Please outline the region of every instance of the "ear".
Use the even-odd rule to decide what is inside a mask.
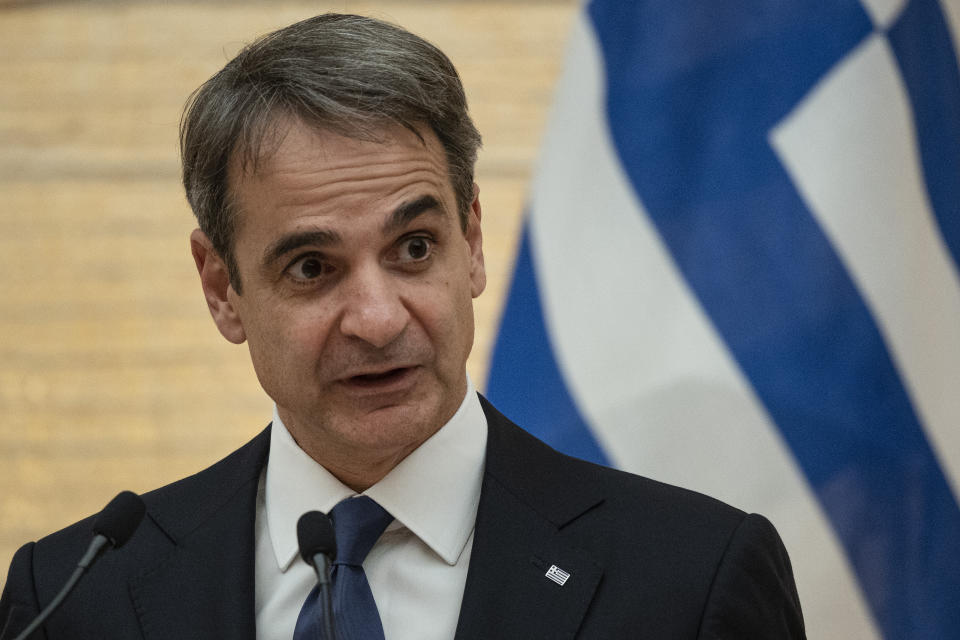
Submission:
[[[472,297],[476,298],[483,292],[486,286],[486,277],[482,243],[481,219],[482,215],[479,197],[479,186],[474,182],[473,189],[473,198],[468,215],[468,222],[466,232],[466,238],[471,252],[471,267],[470,272]]]
[[[230,299],[236,296],[229,281],[229,275],[224,261],[216,251],[208,237],[199,229],[195,229],[190,236],[191,251],[194,258],[209,311],[221,334],[229,341],[235,344],[241,344],[246,338],[241,319]]]

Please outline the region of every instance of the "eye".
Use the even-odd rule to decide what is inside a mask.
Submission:
[[[296,280],[314,280],[323,276],[329,275],[333,268],[329,263],[325,262],[321,256],[313,255],[307,255],[298,259],[287,268],[286,273]]]
[[[428,259],[432,253],[433,247],[433,242],[430,238],[423,236],[413,236],[402,241],[398,248],[399,255],[397,259],[401,262],[419,262]]]

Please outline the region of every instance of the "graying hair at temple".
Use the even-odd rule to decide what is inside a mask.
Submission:
[[[397,26],[374,19],[354,15],[324,14],[285,27],[254,41],[189,97],[180,126],[182,176],[187,197],[201,228],[225,262],[235,291],[242,292],[233,251],[236,222],[228,187],[228,167],[234,152],[240,152],[245,166],[256,166],[263,143],[280,116],[292,116],[308,124],[357,139],[376,141],[385,126],[400,125],[417,133],[416,126],[429,125],[443,146],[463,228],[472,197],[474,167],[481,137],[468,114],[465,94],[457,72],[445,54],[425,40]]]

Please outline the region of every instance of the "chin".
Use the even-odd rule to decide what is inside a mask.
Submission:
[[[349,425],[344,425],[344,433],[352,433],[356,444],[373,448],[403,447],[422,442],[439,429],[446,421],[440,422],[439,412],[435,410],[426,410],[421,403],[389,406],[366,412]]]

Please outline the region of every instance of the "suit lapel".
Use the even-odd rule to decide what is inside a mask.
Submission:
[[[269,445],[269,428],[250,443],[213,467],[158,494],[153,502],[148,495],[148,515],[173,542],[173,549],[156,564],[131,580],[130,589],[145,640],[196,637],[253,640],[255,636],[254,569],[254,526],[258,483]]]
[[[463,640],[497,637],[547,638],[554,639],[573,638],[580,626],[602,575],[602,569],[588,553],[565,543],[563,528],[603,500],[600,490],[563,456],[556,453],[512,424],[482,399],[488,422],[487,459],[470,563],[456,639]],[[563,585],[546,576],[552,566],[559,570],[551,572]]]

